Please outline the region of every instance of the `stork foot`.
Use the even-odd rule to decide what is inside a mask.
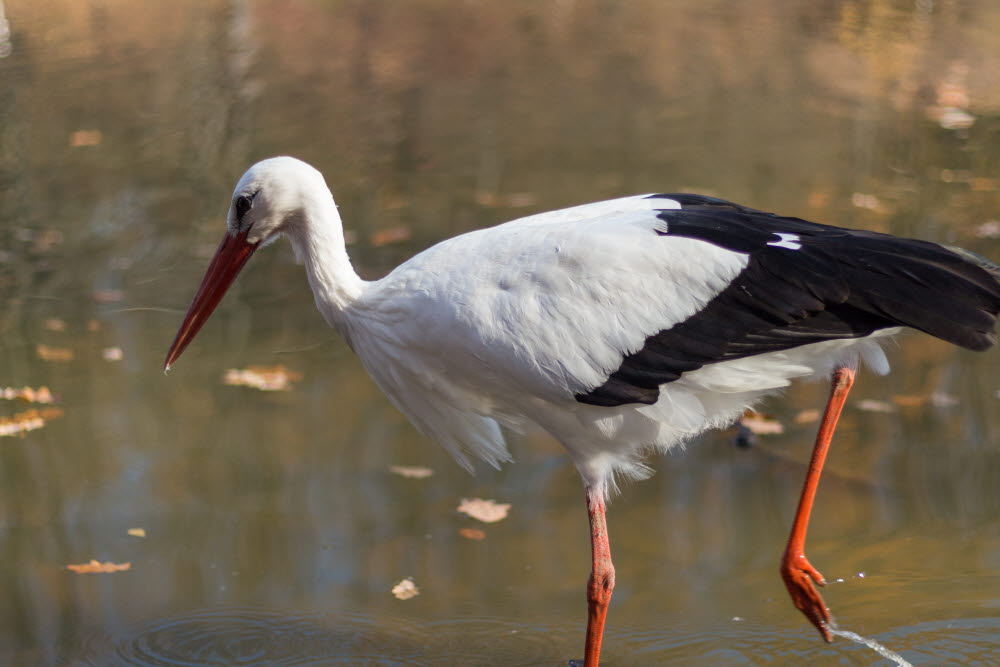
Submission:
[[[802,551],[796,553],[786,552],[782,560],[781,574],[794,604],[818,630],[826,642],[833,642],[830,627],[832,620],[830,612],[815,585],[826,586],[826,581],[822,574],[809,563]]]

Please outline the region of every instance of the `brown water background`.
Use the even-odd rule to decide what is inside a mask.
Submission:
[[[517,463],[469,476],[395,412],[314,308],[304,275],[284,243],[260,252],[170,377],[159,372],[167,347],[220,236],[233,184],[251,162],[277,153],[299,156],[323,170],[338,200],[358,272],[371,279],[439,239],[533,212],[632,193],[694,191],[813,220],[955,243],[1000,261],[1000,5],[990,0],[831,0],[271,1],[6,0],[0,30],[0,387],[48,386],[63,414],[21,437],[0,437],[0,663],[11,665],[563,665],[582,654],[589,544],[581,484],[561,447],[537,431],[509,438]],[[1000,352],[975,354],[911,333],[889,352],[895,371],[885,379],[863,373],[842,420],[807,541],[810,559],[831,581],[825,596],[843,627],[877,638],[915,664],[999,664],[1000,653]],[[802,410],[822,407],[825,386],[799,385],[765,406],[786,429],[743,450],[733,446],[733,431],[709,434],[686,450],[652,461],[657,476],[626,488],[608,512],[618,578],[603,651],[607,665],[884,665],[874,653],[842,640],[826,646],[788,601],[777,571],[816,425],[795,422]],[[253,364],[280,364],[303,375],[290,391],[268,393],[222,384],[223,372]],[[513,504],[508,520],[485,527],[455,512],[459,499],[475,495]],[[83,575],[64,567],[93,559],[132,564],[128,572]],[[412,481],[388,472],[390,465],[426,465],[435,475]],[[409,575],[422,594],[401,602],[388,591]],[[71,351],[72,360],[47,361],[38,346]],[[31,407],[0,399],[0,418]],[[470,526],[486,532],[479,542],[458,534]]]

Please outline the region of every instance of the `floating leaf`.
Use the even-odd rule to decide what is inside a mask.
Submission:
[[[406,478],[415,479],[419,479],[426,478],[433,475],[433,470],[429,468],[418,466],[398,466],[394,465],[389,468],[390,472]]]
[[[478,541],[485,539],[486,533],[480,529],[472,528],[463,528],[459,530],[459,534],[466,539]]]
[[[827,190],[813,190],[808,194],[807,203],[810,208],[817,208],[821,209],[828,206],[831,198],[831,193]]]
[[[101,304],[116,303],[122,301],[124,298],[124,293],[122,290],[114,289],[109,289],[105,290],[96,290],[92,293],[92,297],[95,302]]]
[[[512,193],[506,196],[505,203],[508,207],[525,207],[534,206],[537,202],[538,198],[534,193],[526,192],[518,192],[516,193]]]
[[[74,357],[73,351],[67,348],[56,347],[39,344],[36,347],[36,352],[39,358],[45,361],[58,362],[62,362],[71,361]]]
[[[973,233],[976,237],[983,238],[1000,238],[1000,221],[996,220],[989,220],[979,225],[973,229]]]
[[[933,392],[930,397],[930,404],[936,408],[946,408],[953,407],[959,404],[959,399],[955,396],[941,392]]]
[[[285,391],[291,389],[292,382],[300,381],[303,376],[299,373],[287,370],[284,366],[251,366],[244,369],[228,369],[222,379],[225,384],[235,386],[245,386],[258,389],[262,391]]]
[[[141,528],[131,528],[126,531],[129,536],[139,537],[143,538],[146,537],[146,533],[145,529]]]
[[[32,403],[38,403],[49,404],[54,402],[54,398],[47,386],[42,386],[37,389],[33,389],[29,387],[24,387],[19,389],[11,388],[0,388],[0,397],[9,400],[20,400]]]
[[[949,408],[959,404],[959,399],[952,395],[942,392],[933,392],[928,395],[894,395],[891,399],[893,404],[900,407],[907,408],[915,408],[930,405],[936,408]],[[883,407],[878,405],[879,401],[872,407],[878,411],[885,411]]]
[[[54,246],[62,243],[64,239],[62,232],[58,230],[49,229],[47,230],[40,230],[33,234],[32,238],[33,242],[33,250],[43,253],[51,250]]]
[[[819,409],[805,409],[796,414],[793,420],[795,423],[800,425],[812,423],[818,421],[822,415]]]
[[[864,411],[884,413],[891,413],[896,411],[896,409],[892,404],[882,401],[867,399],[859,401],[856,405],[857,408]]]
[[[528,192],[519,192],[502,195],[494,192],[478,191],[474,196],[476,203],[481,206],[490,208],[503,206],[516,208],[521,207],[533,206],[537,201],[537,197],[534,193]]]
[[[506,518],[511,507],[510,504],[497,503],[492,500],[487,500],[476,498],[471,499],[463,498],[457,510],[473,518],[486,523],[494,523]]]
[[[975,123],[976,117],[963,109],[951,107],[942,107],[940,108],[931,108],[930,113],[931,117],[935,119],[942,128],[949,130],[964,130],[970,128]]]
[[[990,192],[998,190],[998,180],[994,178],[984,177],[973,177],[969,183],[971,191]]]
[[[132,567],[130,562],[117,564],[109,561],[102,563],[93,558],[89,563],[79,564],[67,564],[66,568],[77,573],[110,573],[129,570]]]
[[[474,196],[474,199],[477,204],[484,207],[495,207],[500,205],[500,198],[495,192],[477,191]]]
[[[784,428],[781,422],[762,414],[750,412],[744,415],[741,419],[740,423],[756,435],[769,435],[780,434],[784,432]]]
[[[851,201],[855,207],[873,210],[880,208],[880,201],[875,195],[856,192],[852,194]]]
[[[66,330],[66,325],[64,321],[60,319],[56,318],[49,318],[43,323],[43,327],[47,330],[57,332],[62,332]]]
[[[119,361],[123,359],[123,352],[121,348],[116,346],[105,348],[102,351],[102,356],[105,361]]]
[[[409,228],[400,226],[390,228],[377,231],[371,237],[371,246],[377,247],[393,243],[400,243],[410,240],[412,236],[412,232]]]
[[[102,140],[102,134],[100,130],[79,130],[71,133],[68,144],[72,147],[78,147],[95,146],[100,144]]]
[[[62,410],[58,408],[48,408],[41,410],[33,409],[16,414],[10,417],[0,417],[0,436],[18,436],[43,427],[48,420],[62,415]]]
[[[901,407],[919,407],[925,405],[929,400],[929,396],[913,395],[895,395],[891,397],[894,404]]]
[[[402,600],[407,600],[419,595],[419,590],[412,578],[408,577],[400,581],[393,587],[391,591],[396,598]]]

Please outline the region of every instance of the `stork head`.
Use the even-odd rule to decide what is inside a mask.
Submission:
[[[310,165],[293,157],[274,157],[254,164],[242,177],[235,188],[227,218],[228,233],[233,236],[244,234],[247,243],[265,245],[286,231],[290,231],[306,217],[309,211],[324,203],[318,199],[330,200],[331,196],[321,173]]]
[[[227,217],[227,229],[199,287],[166,357],[164,370],[168,370],[195,336],[217,306],[251,255],[260,247],[269,243],[285,232],[294,233],[314,207],[332,204],[331,195],[320,172],[306,163],[291,157],[275,157],[256,163],[245,173],[236,186]]]

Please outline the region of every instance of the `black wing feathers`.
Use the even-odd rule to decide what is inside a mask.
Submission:
[[[715,363],[832,339],[863,337],[883,328],[908,326],[969,349],[983,350],[995,343],[994,327],[1000,307],[1000,268],[972,253],[927,242],[860,230],[849,230],[761,212],[718,199],[696,195],[654,195],[675,200],[682,208],[659,211],[658,218],[666,225],[655,230],[658,235],[694,238],[749,256],[747,267],[703,308],[688,319],[649,337],[641,349],[624,357],[620,367],[600,386],[575,398],[582,403],[610,406],[632,403],[655,403],[661,385],[679,379],[683,373]]]

